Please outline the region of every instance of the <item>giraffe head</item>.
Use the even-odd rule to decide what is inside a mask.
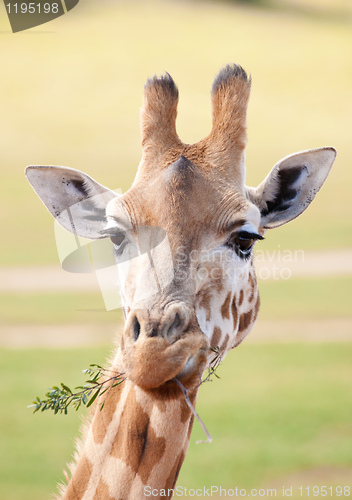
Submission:
[[[119,362],[127,377],[144,389],[156,389],[176,377],[190,387],[200,377],[212,355],[210,348],[219,346],[223,356],[242,341],[254,324],[259,308],[259,298],[253,262],[253,246],[257,240],[261,240],[267,229],[275,228],[295,218],[307,208],[324,182],[337,155],[333,147],[306,151],[288,156],[275,165],[266,178],[257,188],[247,188],[245,182],[246,115],[251,83],[241,66],[232,65],[224,68],[215,79],[211,92],[213,124],[209,137],[193,145],[184,144],[178,137],[175,125],[179,92],[170,76],[148,80],[145,89],[141,118],[143,156],[134,182],[129,191],[120,196],[99,184],[86,174],[69,168],[33,166],[27,167],[26,175],[37,193],[50,211],[65,228],[83,237],[94,239],[110,237],[118,264],[126,320],[119,351]]]

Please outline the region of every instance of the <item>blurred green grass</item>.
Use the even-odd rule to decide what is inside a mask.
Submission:
[[[190,448],[178,484],[189,488],[216,485],[229,488],[239,486],[248,488],[260,486],[290,473],[317,466],[339,467],[352,465],[351,418],[352,405],[351,394],[352,368],[351,364],[352,344],[245,344],[231,352],[219,369],[220,379],[204,385],[200,392],[197,408],[213,437],[213,443],[209,445],[195,445],[196,439],[203,439],[202,431],[196,422],[191,439]],[[82,382],[81,370],[92,362],[103,363],[111,348],[96,347],[67,350],[4,350],[0,352],[0,375],[2,382],[2,409],[0,420],[2,439],[0,497],[7,500],[45,500],[56,488],[56,483],[63,478],[62,471],[73,450],[73,437],[77,434],[80,418],[75,412],[64,415],[33,414],[26,407],[37,394],[43,396],[47,386],[63,381],[74,386]]]
[[[352,344],[309,345],[296,343],[289,346],[277,344],[265,345],[254,345],[244,344],[242,348],[231,352],[218,371],[221,379],[203,387],[196,409],[205,420],[209,430],[213,432],[214,444],[206,448],[195,444],[196,439],[202,439],[202,431],[196,423],[189,451],[179,482],[196,486],[218,484],[231,486],[235,483],[245,487],[257,487],[268,481],[294,471],[325,465],[338,466],[352,464],[351,419],[351,360]]]
[[[306,279],[294,279],[278,281],[263,281],[259,283],[259,287],[261,299],[260,317],[264,319],[284,319],[307,318],[315,319],[339,317],[351,317],[351,305],[350,301],[352,289],[352,282],[350,276],[345,277]]]
[[[128,189],[140,159],[139,114],[144,82],[148,76],[166,71],[172,74],[180,89],[178,129],[184,142],[195,142],[209,133],[211,121],[209,92],[214,76],[222,65],[234,61],[243,65],[254,77],[248,118],[249,142],[247,153],[248,184],[257,185],[281,157],[299,150],[328,145],[336,146],[338,158],[329,179],[308,213],[268,237],[268,245],[295,248],[333,248],[351,245],[351,209],[349,201],[349,188],[352,178],[349,158],[352,154],[350,123],[352,112],[352,68],[350,62],[352,34],[350,17],[309,16],[289,8],[267,9],[234,2],[172,2],[131,0],[102,3],[91,2],[84,7],[78,6],[68,15],[36,29],[15,35],[9,32],[2,4],[0,64],[4,71],[0,84],[0,142],[2,157],[0,168],[0,221],[4,235],[0,265],[44,264],[57,262],[52,221],[24,178],[23,171],[26,164],[59,164],[83,170],[112,188]]]
[[[82,416],[74,411],[59,419],[50,414],[41,414],[39,420],[27,407],[37,395],[44,396],[47,388],[54,384],[66,381],[74,386],[79,385],[85,380],[82,370],[95,360],[103,364],[109,350],[103,347],[63,350],[0,350],[0,370],[2,378],[6,383],[2,388],[2,409],[0,419],[1,447],[0,466],[1,473],[0,490],[0,498],[6,500],[25,499],[32,500],[47,499],[51,493],[55,491],[55,484],[63,479],[62,471],[73,450],[74,439],[77,435]]]
[[[341,317],[351,317],[350,301],[352,286],[350,277],[337,277],[335,278],[297,279],[274,281],[261,281],[259,285],[261,300],[260,319],[315,319]],[[122,321],[122,313],[120,309],[106,312],[100,292],[92,293],[22,293],[0,294],[0,324],[6,325],[61,324],[108,324]]]

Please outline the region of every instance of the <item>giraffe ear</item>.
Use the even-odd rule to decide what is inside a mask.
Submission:
[[[27,166],[25,173],[28,180],[37,194],[49,211],[62,226],[67,230],[81,237],[93,239],[103,238],[100,232],[106,226],[105,209],[109,201],[118,195],[117,194],[98,183],[89,176],[77,170],[65,167],[49,166]]]
[[[299,152],[287,157],[277,163],[263,182],[256,188],[247,188],[247,197],[259,208],[261,215],[261,227],[268,229],[278,227],[292,220],[301,214],[310,204],[326,179],[333,164],[336,156],[336,150],[330,147]]]

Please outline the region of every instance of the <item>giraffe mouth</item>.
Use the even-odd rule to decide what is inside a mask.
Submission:
[[[199,354],[199,352],[197,352],[197,353],[189,357],[185,365],[182,369],[175,377],[181,381],[186,378],[191,374],[195,373],[197,369],[197,362]]]
[[[170,344],[164,337],[151,337],[139,338],[135,343],[129,342],[124,344],[122,352],[122,359],[125,375],[137,385],[144,389],[154,389],[177,377],[185,386],[194,386],[203,373],[206,365],[209,349],[209,341],[205,334],[198,329],[183,334],[182,337]]]

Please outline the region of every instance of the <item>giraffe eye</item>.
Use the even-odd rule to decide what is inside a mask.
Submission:
[[[121,248],[125,240],[125,236],[124,233],[118,233],[118,234],[110,236],[110,239],[117,249]]]
[[[261,241],[263,237],[255,233],[250,233],[246,231],[240,231],[240,232],[233,234],[229,239],[225,245],[229,247],[237,253],[240,257],[244,258],[249,257],[252,248],[255,241],[259,239]]]
[[[255,240],[249,235],[246,234],[248,233],[241,232],[236,235],[234,239],[234,242],[238,249],[244,254],[248,254],[250,251],[252,247]]]

